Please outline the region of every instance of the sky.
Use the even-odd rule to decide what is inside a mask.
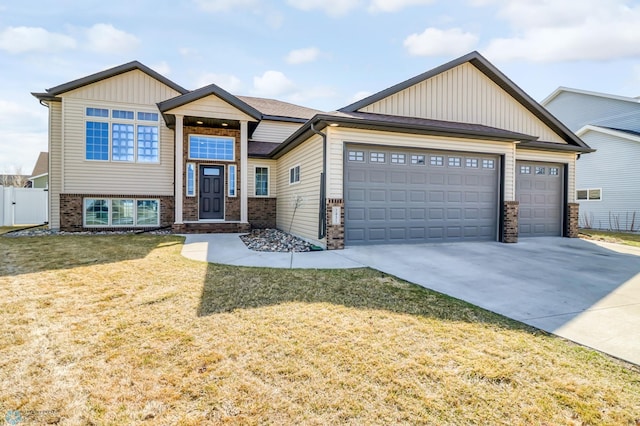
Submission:
[[[185,88],[194,89],[213,83],[234,94],[273,98],[330,112],[475,50],[477,50],[538,102],[561,86],[634,97],[640,95],[640,0],[207,0],[111,0],[107,2],[64,0],[0,0],[0,173],[31,173],[39,152],[47,150],[47,110],[31,94],[136,59]]]

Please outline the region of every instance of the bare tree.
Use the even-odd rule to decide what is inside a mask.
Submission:
[[[11,184],[10,179],[11,181],[11,176],[8,174],[4,173],[0,173],[0,186],[6,187],[11,186]]]
[[[12,186],[16,187],[21,188],[25,187],[28,180],[27,176],[22,174],[22,168],[20,167],[15,167],[14,169],[14,173],[12,179]]]

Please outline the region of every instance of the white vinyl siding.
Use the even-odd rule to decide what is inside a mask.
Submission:
[[[546,151],[541,151],[521,149],[516,149],[516,160],[538,162],[555,163],[566,164],[568,168],[568,202],[572,203],[575,202],[576,174],[576,153],[566,153]],[[532,170],[530,171],[533,173],[536,171]]]
[[[277,170],[277,162],[274,160],[269,160],[250,158],[248,160],[248,197],[255,197],[255,167],[267,167],[269,170],[269,179],[268,198],[275,198],[277,195],[276,191],[277,185],[276,186]]]
[[[60,194],[62,191],[62,102],[49,102],[49,189],[48,193],[49,199],[49,227],[52,229],[59,229],[60,225]]]
[[[224,119],[246,121],[256,121],[256,120],[214,95],[207,96],[179,107],[173,109],[166,112],[168,114],[178,114],[197,117],[206,117]]]
[[[577,161],[576,183],[577,189],[601,189],[601,201],[580,201],[580,226],[589,226],[593,228],[617,230],[630,230],[632,223],[635,231],[640,230],[640,177],[638,170],[637,158],[640,153],[640,139],[629,135],[623,137],[590,129],[580,137],[597,152],[583,156]]]
[[[322,139],[318,136],[314,136],[278,159],[278,170],[276,176],[278,190],[277,203],[277,228],[289,232],[309,240],[319,243],[318,238],[319,201],[320,191],[320,175],[322,171]],[[290,173],[290,168],[300,165],[300,182],[294,185],[289,185]],[[295,205],[296,199],[300,200],[296,210]]]
[[[458,66],[372,104],[362,108],[358,111],[365,112],[460,122],[481,124],[540,137],[538,140],[566,144],[563,139],[495,83],[471,64],[465,63]]]
[[[264,120],[259,123],[252,136],[252,140],[263,142],[281,143],[297,130],[297,129],[301,127],[301,123],[293,123],[274,121]]]
[[[415,135],[342,128],[328,128],[328,154],[329,160],[327,166],[328,181],[327,186],[327,198],[343,198],[343,149],[344,143],[359,143],[371,145],[398,146],[433,149],[451,151],[475,152],[491,154],[504,155],[505,161],[505,187],[504,200],[515,200],[515,187],[514,183],[515,169],[515,144],[509,143],[419,135]]]

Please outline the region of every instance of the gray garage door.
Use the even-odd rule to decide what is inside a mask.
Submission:
[[[462,153],[347,145],[345,155],[345,243],[349,245],[486,240],[497,240],[499,170],[499,160],[498,156]]]
[[[545,236],[562,236],[562,215],[564,179],[564,168],[562,164],[517,161],[516,166],[516,198],[519,203],[519,216],[518,220],[520,237]]]

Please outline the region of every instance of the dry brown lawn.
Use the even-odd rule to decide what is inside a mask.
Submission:
[[[483,310],[368,269],[332,271],[241,268],[190,261],[180,256],[182,238],[171,236],[112,236],[0,237],[0,319],[0,419],[9,410],[20,410],[25,424],[100,425],[304,424],[309,425],[349,424],[526,425],[635,425],[640,415],[640,373],[637,368]]]
[[[640,233],[605,231],[586,229],[582,229],[579,235],[583,238],[588,239],[617,243],[640,247]]]

